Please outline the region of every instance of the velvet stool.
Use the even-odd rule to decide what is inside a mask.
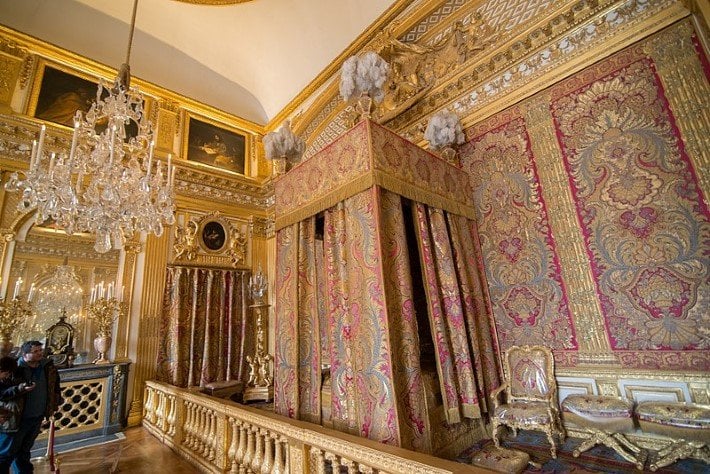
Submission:
[[[642,431],[671,438],[673,442],[665,448],[658,451],[649,467],[653,471],[673,463],[680,459],[693,458],[702,460],[710,464],[710,452],[707,444],[710,439],[710,407],[703,405],[668,402],[648,401],[639,403],[636,409],[636,415]]]
[[[573,454],[576,458],[583,452],[598,444],[602,444],[612,449],[624,459],[633,463],[637,469],[642,470],[645,462],[646,452],[629,441],[623,434],[635,431],[633,412],[634,405],[632,401],[613,396],[585,395],[569,395],[562,403],[562,412],[564,420],[583,428],[589,433],[590,437],[586,439],[574,450]]]
[[[522,451],[500,447],[491,444],[486,446],[475,454],[470,462],[475,466],[486,468],[498,472],[520,474],[527,467],[530,462],[530,458],[529,454]]]

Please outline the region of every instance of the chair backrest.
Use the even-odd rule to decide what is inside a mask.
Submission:
[[[556,399],[556,393],[557,389],[554,374],[554,359],[551,351],[545,346],[513,346],[506,351],[505,358],[505,369],[508,379],[507,395],[509,400],[539,400]]]

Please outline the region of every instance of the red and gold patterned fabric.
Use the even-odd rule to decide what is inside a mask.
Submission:
[[[218,270],[178,267],[169,267],[167,271],[157,364],[157,379],[180,387],[203,386],[214,381],[230,380],[244,382],[246,374],[246,355],[253,352],[253,324],[249,312],[247,296],[249,273],[241,270]]]
[[[468,179],[466,173],[377,125],[365,120],[325,149],[275,181],[277,231],[275,412],[302,420],[316,414],[317,399],[313,398],[314,381],[320,379],[320,366],[313,361],[330,361],[330,418],[334,428],[383,442],[426,452],[433,450],[433,431],[426,401],[419,358],[419,335],[415,310],[402,197],[412,198],[428,217],[424,226],[430,234],[426,256],[432,264],[426,268],[431,281],[443,281],[428,297],[437,299],[441,310],[435,318],[442,342],[438,362],[448,370],[439,374],[447,397],[447,422],[456,423],[464,417],[477,418],[487,411],[486,394],[499,383],[489,306],[478,255]],[[314,214],[321,212],[325,223],[323,241],[311,239]],[[324,275],[317,271],[321,246]],[[320,341],[327,341],[328,347],[319,347]],[[320,297],[327,306],[313,300]]]
[[[460,169],[435,156],[387,129],[368,120],[364,120],[312,157],[294,167],[275,181],[275,217],[277,230],[327,209],[348,197],[376,186],[389,190],[414,201],[425,203],[470,218],[474,218],[473,198],[468,175]]]
[[[476,466],[503,473],[521,473],[527,468],[530,458],[529,454],[515,449],[501,448],[489,444],[475,454],[472,458],[471,463]]]

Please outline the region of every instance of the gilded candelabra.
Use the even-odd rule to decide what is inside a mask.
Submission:
[[[106,357],[111,345],[112,338],[111,336],[114,322],[125,310],[125,304],[114,297],[97,299],[89,305],[88,312],[89,318],[93,321],[96,328],[97,336],[94,340],[94,346],[99,356],[92,362],[96,364],[111,362]]]
[[[253,310],[256,318],[256,346],[254,356],[246,356],[249,367],[249,377],[243,395],[244,402],[260,400],[269,402],[273,399],[273,380],[271,374],[271,367],[272,357],[265,349],[265,332],[263,324],[263,315],[268,313],[269,304],[265,302],[264,298],[268,284],[266,277],[260,269],[250,278],[249,287],[254,304],[250,306]]]
[[[32,304],[28,301],[24,301],[16,297],[8,302],[4,298],[0,298],[0,355],[4,356],[9,354],[12,349],[12,337],[15,329],[23,324],[30,319],[33,313]]]

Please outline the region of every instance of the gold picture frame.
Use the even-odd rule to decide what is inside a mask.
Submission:
[[[215,213],[203,217],[199,222],[197,234],[200,247],[204,252],[211,254],[220,254],[226,252],[230,245],[231,226],[229,222]]]
[[[39,60],[26,112],[28,116],[70,128],[74,127],[74,116],[77,110],[87,112],[96,98],[100,77],[43,59]],[[127,139],[138,134],[138,125],[133,122],[125,127]],[[143,94],[144,100],[143,113],[149,117],[153,101],[150,97]],[[112,83],[113,79],[105,79],[106,83]],[[105,90],[104,95],[109,94]]]
[[[184,123],[182,146],[182,156],[189,162],[198,166],[205,166],[219,169],[246,176],[249,172],[249,151],[251,144],[251,138],[249,133],[240,129],[204,116],[194,115],[187,111]]]

